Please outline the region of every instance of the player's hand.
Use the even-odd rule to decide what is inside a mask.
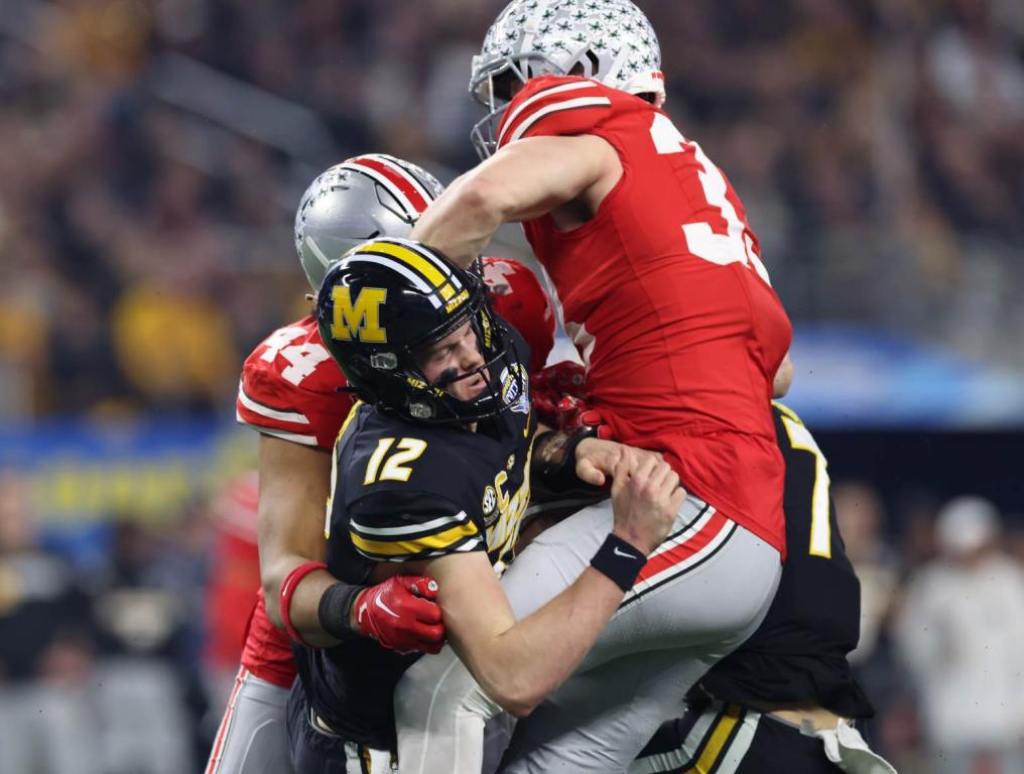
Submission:
[[[596,437],[603,440],[612,440],[612,431],[610,426],[605,424],[599,412],[591,407],[584,399],[566,395],[559,399],[554,409],[557,423],[556,428],[566,432],[571,432],[583,428],[593,428],[596,433]]]
[[[531,388],[531,404],[541,423],[555,429],[569,432],[586,427],[595,427],[598,439],[611,439],[611,428],[604,424],[600,414],[591,407],[586,398],[585,368],[580,364],[570,361],[562,361],[543,369],[532,377]]]
[[[667,537],[687,493],[679,485],[679,477],[665,461],[649,453],[639,455],[627,447],[627,452],[622,455],[613,472],[612,497],[614,520],[613,533],[648,555]]]
[[[436,601],[438,586],[432,579],[422,576],[396,575],[379,584],[365,589],[358,594],[353,605],[352,620],[354,628],[363,635],[376,639],[382,647],[402,652],[420,651],[430,653],[439,653],[444,643],[445,634],[441,610]]]
[[[581,400],[585,397],[585,370],[583,366],[571,361],[562,361],[543,369],[531,377],[531,405],[541,423],[553,428],[562,429],[559,404],[566,397]]]
[[[663,458],[659,453],[639,449],[608,440],[597,438],[587,438],[580,442],[576,448],[575,456],[576,462],[576,475],[582,481],[593,486],[604,486],[610,478],[614,478],[614,472],[620,460],[624,457],[629,457],[637,461],[649,456],[653,461],[659,461]]]

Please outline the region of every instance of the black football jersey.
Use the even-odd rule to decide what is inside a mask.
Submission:
[[[743,645],[713,667],[700,683],[700,690],[722,701],[741,703],[752,702],[769,706],[812,701],[842,716],[856,718],[870,717],[875,711],[852,675],[846,656],[859,642],[860,586],[844,548],[830,496],[826,460],[805,425],[791,409],[777,403],[772,406],[777,439],[786,464],[784,503],[788,555],[775,599],[763,623]]]
[[[376,563],[420,560],[458,552],[486,551],[493,563],[510,558],[530,496],[528,471],[534,425],[527,395],[506,397],[513,407],[496,417],[479,422],[475,433],[461,426],[414,423],[361,403],[354,408],[337,438],[326,526],[328,571],[348,584],[367,584]],[[301,649],[297,659],[304,686],[313,708],[341,737],[379,749],[394,747],[393,689],[401,675],[417,656],[386,651],[367,638],[354,638],[328,650]],[[517,383],[497,373],[507,391]]]

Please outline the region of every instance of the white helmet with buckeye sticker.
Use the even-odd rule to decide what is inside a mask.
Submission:
[[[319,288],[328,266],[358,244],[377,237],[407,237],[422,211],[443,192],[443,187],[435,177],[419,166],[386,154],[366,154],[348,159],[328,169],[315,178],[303,195],[295,217],[295,246],[306,277],[314,290]]]
[[[495,147],[495,132],[505,105],[511,96],[511,78],[524,81],[539,75],[580,75],[635,95],[649,95],[653,103],[660,106],[665,98],[660,49],[655,31],[642,11],[631,0],[513,0],[500,14],[487,32],[480,54],[473,58],[469,92],[491,112],[473,128],[472,139],[482,158],[491,155]]]

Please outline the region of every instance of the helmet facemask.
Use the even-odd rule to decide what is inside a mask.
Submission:
[[[485,296],[481,294],[473,300],[465,315],[459,317],[443,330],[433,333],[422,341],[409,347],[400,361],[406,363],[407,376],[425,386],[418,389],[421,394],[412,394],[407,402],[408,415],[418,421],[438,423],[469,423],[495,416],[516,406],[526,393],[525,367],[521,365],[515,345],[494,317]],[[425,351],[463,326],[467,321],[472,329],[482,361],[479,366],[461,374],[450,367],[431,383],[427,378],[421,362]],[[454,394],[453,387],[478,376],[483,377],[484,384],[480,392],[470,399],[460,399]]]
[[[473,146],[481,160],[487,160],[497,149],[498,129],[505,111],[514,94],[513,89],[515,83],[525,84],[530,78],[546,74],[563,75],[570,74],[543,54],[529,54],[515,59],[507,57],[496,60],[487,65],[480,65],[481,56],[473,57],[473,78],[470,84],[470,91],[476,101],[489,111],[472,127],[470,135]]]

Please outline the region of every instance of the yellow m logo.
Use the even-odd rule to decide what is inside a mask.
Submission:
[[[334,339],[342,341],[351,341],[355,339],[365,343],[387,343],[386,330],[380,327],[380,307],[386,300],[387,290],[383,288],[362,288],[353,303],[349,287],[337,285],[332,288],[332,297],[334,313],[331,328],[331,334]]]

